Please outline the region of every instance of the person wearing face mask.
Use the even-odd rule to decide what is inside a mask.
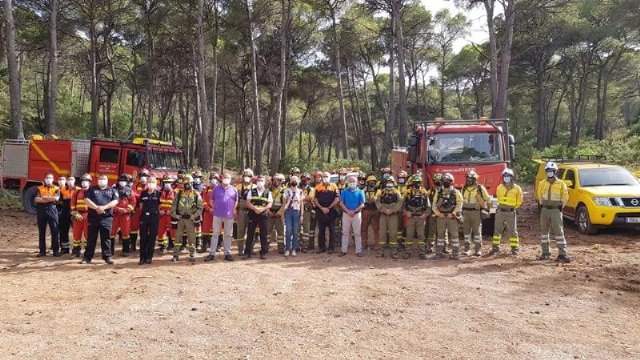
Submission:
[[[406,228],[405,219],[401,210],[398,214],[398,230],[397,234],[396,239],[398,245],[398,249],[404,249],[406,238]],[[406,193],[407,189],[409,185],[408,182],[409,176],[406,170],[401,170],[398,174],[397,183],[397,187],[400,192],[403,196],[403,198]],[[405,256],[409,253],[404,250]]]
[[[316,185],[314,202],[317,209],[316,213],[318,228],[318,249],[317,253],[322,253],[327,251],[326,242],[326,234],[328,229],[329,235],[329,244],[328,253],[331,254],[335,251],[335,223],[336,213],[335,208],[339,202],[339,192],[337,186],[330,181],[330,172],[324,172],[322,178],[322,182]]]
[[[268,233],[268,214],[273,202],[272,194],[266,187],[266,181],[265,176],[261,175],[257,177],[256,186],[247,194],[247,206],[249,210],[248,222],[247,239],[246,245],[244,251],[243,259],[245,260],[251,257],[253,252],[254,239],[256,234],[256,229],[259,228],[259,234],[261,247],[260,256],[262,260],[266,260],[268,252],[269,246],[267,237]]]
[[[391,257],[397,259],[397,243],[398,221],[399,220],[398,213],[402,210],[403,198],[393,177],[389,177],[385,180],[382,180],[383,187],[379,189],[376,195],[376,206],[380,213],[379,240],[380,254],[376,257],[386,257],[385,251],[389,249],[391,253]]]
[[[71,200],[72,231],[73,237],[72,248],[71,253],[72,257],[79,257],[83,246],[86,248],[86,241],[88,237],[88,209],[85,203],[85,193],[91,185],[92,178],[91,178],[90,174],[84,174],[81,178],[81,186],[74,194]]]
[[[199,170],[194,170],[191,175],[193,180],[192,189],[198,192],[202,197],[202,192],[205,187],[203,186],[202,181],[203,173]],[[202,252],[203,234],[203,227],[202,220],[195,223],[196,241],[196,252]],[[203,197],[203,203],[207,202],[204,200],[206,198]]]
[[[172,218],[178,220],[177,228],[175,233],[174,242],[174,250],[172,262],[178,262],[182,244],[183,240],[186,236],[186,247],[189,252],[189,262],[196,262],[195,241],[196,243],[196,227],[201,221],[203,202],[200,193],[193,189],[193,179],[190,174],[183,177],[183,185],[182,190],[179,190],[175,196],[170,213]]]
[[[517,255],[519,251],[519,239],[517,229],[517,211],[521,206],[523,202],[523,194],[522,189],[518,185],[514,183],[514,172],[507,168],[502,173],[502,183],[496,188],[496,195],[498,202],[498,206],[495,217],[494,233],[492,239],[492,248],[488,254],[490,256],[500,253],[500,246],[502,235],[505,229],[509,238],[512,254]]]
[[[124,257],[128,256],[130,249],[130,233],[131,215],[136,206],[136,197],[132,189],[131,190],[128,186],[127,176],[123,174],[119,177],[116,185],[116,189],[119,197],[117,205],[113,209],[114,215],[110,234],[111,246],[111,251],[112,255],[115,255],[115,250],[116,236],[120,230],[120,232],[122,239],[122,256]]]
[[[407,239],[405,245],[405,258],[408,258],[414,241],[417,237],[420,254],[419,259],[426,260],[425,241],[425,227],[426,221],[431,205],[429,201],[429,195],[427,191],[422,185],[422,178],[420,174],[416,172],[410,179],[411,184],[405,192],[404,215],[407,224],[406,229]]]
[[[268,226],[270,239],[269,243],[271,243],[275,240],[279,254],[284,254],[285,249],[284,242],[284,216],[285,208],[283,207],[284,201],[284,193],[287,188],[284,183],[285,179],[284,175],[278,173],[273,176],[270,191],[273,197],[273,204],[271,208],[268,212],[269,217]]]
[[[448,236],[452,251],[451,260],[459,260],[459,235],[458,228],[463,202],[462,193],[453,187],[454,177],[449,173],[444,173],[441,178],[442,188],[435,194],[432,206],[433,213],[437,218],[437,239],[435,260],[444,258],[445,237]]]
[[[303,213],[302,232],[300,248],[301,252],[313,251],[315,246],[316,211],[314,203],[315,193],[315,189],[311,184],[311,175],[305,172],[302,176],[301,179],[300,187],[303,193]]]
[[[61,194],[61,207],[59,213],[59,222],[61,254],[69,254],[70,250],[70,246],[69,231],[71,227],[71,201],[78,188],[75,185],[75,177],[71,176],[66,178],[66,182],[60,182],[65,178],[60,178],[59,183]]]
[[[37,186],[37,194],[35,198],[37,214],[37,220],[39,236],[39,250],[38,257],[46,256],[46,228],[49,227],[51,238],[51,245],[53,256],[57,257],[61,256],[59,249],[60,248],[59,239],[59,214],[56,205],[60,198],[60,188],[53,184],[54,178],[53,174],[50,173],[45,175],[43,185]]]
[[[110,237],[109,237],[112,225],[113,215],[113,208],[118,204],[119,196],[117,190],[108,186],[108,178],[106,174],[100,174],[98,177],[97,186],[90,187],[85,194],[85,202],[88,208],[88,235],[87,246],[81,264],[87,264],[91,262],[95,253],[98,235],[100,236],[101,249],[103,261],[108,264],[113,264]]]
[[[173,220],[170,213],[175,197],[175,193],[173,190],[172,185],[174,181],[169,175],[164,175],[162,181],[161,196],[159,210],[159,222],[157,234],[157,241],[162,255],[166,252],[169,241],[168,242],[167,234],[168,232],[171,239],[175,239],[175,231],[177,227],[177,221]]]
[[[377,185],[377,188],[380,189],[384,187],[384,182],[390,178],[392,177],[392,172],[390,168],[383,168],[381,169],[380,170],[381,174],[381,178]]]
[[[139,265],[147,264],[151,264],[153,257],[159,224],[159,211],[162,193],[158,188],[157,180],[154,176],[150,176],[144,190],[139,195],[139,204],[138,208],[140,213],[139,221],[140,237],[140,242]]]
[[[338,256],[343,256],[347,255],[351,232],[353,232],[354,238],[356,256],[362,257],[362,235],[361,237],[362,223],[361,211],[364,207],[365,203],[365,194],[358,186],[357,180],[355,176],[351,176],[347,178],[347,187],[340,194],[340,206],[342,209],[342,231],[341,254]]]
[[[222,178],[222,182],[214,188],[208,198],[202,199],[209,203],[210,211],[209,216],[212,216],[212,236],[209,238],[211,242],[210,247],[210,254],[205,258],[205,262],[214,260],[220,238],[221,233],[224,232],[223,243],[224,241],[224,260],[229,261],[233,261],[231,254],[231,248],[233,232],[233,222],[237,209],[239,197],[238,191],[231,183],[231,173],[225,172]]]
[[[343,233],[342,232],[342,209],[339,205],[335,207],[336,215],[334,232],[336,233],[336,247],[341,248],[341,244],[342,238],[339,234]],[[346,178],[347,180],[348,170],[345,168],[341,168],[338,172],[338,180],[336,185],[340,194],[347,186]]]
[[[290,187],[291,178],[294,176],[300,179],[301,175],[301,172],[299,168],[297,167],[293,167],[292,169],[291,167],[289,174],[286,184],[285,183],[287,189],[288,188]]]
[[[542,253],[539,260],[547,260],[551,257],[550,250],[550,235],[554,235],[559,254],[555,260],[567,263],[572,262],[567,252],[567,243],[564,235],[562,210],[567,203],[569,198],[568,189],[565,183],[556,177],[558,169],[556,162],[548,162],[545,166],[545,171],[547,176],[545,180],[539,182],[536,191],[536,199],[541,206],[540,219]]]
[[[293,256],[297,256],[297,251],[299,244],[299,235],[300,225],[303,220],[303,214],[304,194],[303,190],[298,187],[300,181],[297,176],[293,175],[290,179],[288,188],[284,192],[284,202],[285,234],[286,235],[284,256],[286,257],[290,254]]]
[[[211,243],[213,232],[213,218],[211,205],[209,201],[212,197],[213,192],[219,183],[219,174],[215,171],[210,173],[209,178],[209,184],[202,190],[201,195],[203,200],[202,233],[202,242],[196,245],[196,252],[205,252]],[[214,252],[218,250],[215,248]]]
[[[365,200],[365,204],[362,213],[362,226],[361,231],[363,247],[364,249],[368,249],[372,251],[377,251],[377,246],[379,242],[379,236],[380,214],[376,205],[376,197],[378,189],[378,180],[374,173],[369,173],[366,178],[366,187],[364,188]],[[369,239],[369,226],[373,227],[373,239]]]
[[[253,171],[250,169],[244,169],[242,176],[242,182],[236,186],[239,196],[238,209],[236,219],[236,241],[238,248],[238,256],[244,256],[245,240],[247,236],[247,230],[249,218],[249,211],[247,198],[249,193],[256,187],[252,182],[254,175]]]
[[[437,234],[437,217],[430,211],[429,217],[427,233],[426,246],[425,245],[426,254],[431,254],[435,246]],[[430,205],[434,203],[433,201],[436,193],[441,190],[441,183],[442,173],[434,173],[432,177],[433,183],[435,185],[428,190]],[[444,254],[448,253],[447,249],[448,241],[448,237],[445,242]]]
[[[357,179],[358,187],[359,189],[364,191],[366,187],[366,179],[367,175],[363,172],[361,170],[358,174]]]
[[[479,176],[475,171],[471,170],[466,174],[466,182],[462,190],[462,194],[464,200],[462,213],[463,215],[464,253],[467,256],[471,256],[472,236],[473,238],[474,249],[473,256],[477,257],[481,256],[482,240],[482,212],[488,213],[488,206],[490,197],[485,187],[478,183]]]
[[[139,231],[140,219],[141,209],[140,211],[140,206],[137,206],[132,214],[130,223],[131,225],[130,237],[131,251],[135,252],[136,251],[138,235]],[[142,169],[138,175],[138,181],[133,183],[132,189],[138,201],[139,196],[146,190],[148,181],[150,174],[147,169]]]

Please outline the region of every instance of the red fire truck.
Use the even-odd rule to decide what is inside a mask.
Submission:
[[[6,140],[2,146],[1,179],[3,188],[20,190],[24,210],[35,215],[35,198],[37,186],[41,184],[46,173],[53,173],[56,178],[60,176],[73,176],[78,178],[85,173],[90,173],[94,178],[94,184],[98,174],[105,173],[113,184],[119,175],[124,173],[136,176],[141,169],[146,168],[154,175],[160,178],[166,174],[175,176],[178,170],[187,168],[182,150],[173,143],[144,138],[135,138],[131,140],[96,139],[88,140],[64,140],[34,136],[29,141]]]
[[[484,185],[493,198],[491,212],[495,213],[496,205],[495,194],[497,186],[501,183],[501,172],[510,165],[515,151],[515,138],[509,133],[508,119],[492,120],[485,118],[474,120],[445,120],[440,117],[417,125],[410,139],[408,149],[394,149],[392,156],[392,169],[396,174],[401,170],[405,170],[411,173],[422,172],[423,179],[427,179],[429,186],[433,186],[432,175],[436,173],[450,173],[454,175],[456,188],[461,188],[465,182],[465,174],[472,169],[480,176],[479,183]]]

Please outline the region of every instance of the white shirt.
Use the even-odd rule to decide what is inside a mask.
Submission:
[[[284,205],[287,210],[291,209],[292,210],[302,210],[304,195],[301,189],[297,188],[293,191],[290,187],[286,189],[284,195],[286,200]]]

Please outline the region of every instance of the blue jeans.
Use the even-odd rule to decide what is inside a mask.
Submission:
[[[297,250],[299,245],[299,237],[300,221],[301,211],[299,210],[287,209],[285,212],[285,250],[293,251],[291,250]]]

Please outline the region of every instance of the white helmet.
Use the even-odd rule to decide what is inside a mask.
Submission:
[[[502,174],[503,178],[505,176],[509,176],[513,177],[514,175],[514,173],[512,169],[507,168],[503,170]]]
[[[545,166],[545,170],[550,170],[557,171],[558,169],[558,167],[556,163],[552,161],[548,161]]]

